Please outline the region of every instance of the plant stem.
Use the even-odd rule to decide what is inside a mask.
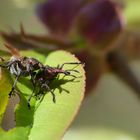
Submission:
[[[132,87],[139,97],[140,97],[140,84],[139,80],[138,80],[129,66],[126,59],[125,58],[121,53],[121,52],[116,50],[111,52],[110,52],[107,57],[107,61],[112,71],[118,75],[121,79],[131,87]]]

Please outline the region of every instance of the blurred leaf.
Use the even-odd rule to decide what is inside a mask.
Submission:
[[[47,53],[46,56],[45,56],[40,53],[38,53],[34,51],[22,51],[21,54],[23,56],[32,57],[38,59],[40,62],[45,63],[45,60],[47,56]]]
[[[11,88],[11,79],[7,71],[3,69],[0,69],[0,123],[1,121],[1,120],[5,111],[8,101],[8,93],[10,92]]]
[[[126,6],[125,10],[125,14],[128,24],[128,26],[133,27],[131,26],[135,27],[139,27],[140,23],[140,7],[139,9],[140,1],[138,0],[132,0],[134,1],[130,0],[126,0],[125,2]]]

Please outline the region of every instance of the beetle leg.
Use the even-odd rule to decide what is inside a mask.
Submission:
[[[50,92],[51,92],[53,98],[53,102],[56,103],[56,101],[54,91],[53,93],[47,83],[43,84],[42,86],[46,87],[46,89]]]
[[[30,110],[31,105],[30,107],[30,104],[31,98],[32,98],[35,90],[35,86],[33,86],[33,90],[31,95],[29,97],[27,101],[27,105]]]
[[[65,71],[70,71],[68,72],[72,71],[78,73],[80,72],[78,70],[70,69]]]
[[[15,87],[17,83],[18,79],[20,76],[21,75],[17,75],[15,79],[14,83],[11,90],[9,94],[9,96],[10,98],[12,94],[15,89]]]
[[[68,63],[64,63],[58,68],[62,69],[64,66],[65,65],[69,64],[68,65],[70,64],[71,66],[71,64],[74,65],[84,64],[80,62],[70,62]]]

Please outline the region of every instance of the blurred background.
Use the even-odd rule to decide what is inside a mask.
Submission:
[[[100,78],[95,88],[91,92],[91,94],[86,97],[78,114],[72,125],[66,133],[63,140],[88,140],[86,139],[95,140],[140,140],[140,100],[135,94],[133,90],[114,74],[110,73],[104,73]],[[35,12],[35,7],[39,2],[39,0],[0,0],[0,31],[7,31],[12,30],[19,31],[19,26],[20,22],[22,22],[27,33],[42,34],[47,32],[45,28],[39,20]],[[124,16],[126,20],[126,29],[135,30],[140,30],[140,0],[124,0],[119,2],[124,4]],[[140,81],[140,60],[138,59],[130,62],[129,64],[135,75]]]

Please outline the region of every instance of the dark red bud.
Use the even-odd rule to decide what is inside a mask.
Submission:
[[[95,87],[100,77],[101,73],[100,67],[98,62],[95,57],[94,59],[93,56],[92,56],[86,51],[80,51],[82,52],[75,53],[76,57],[78,57],[78,58],[81,62],[85,63],[85,67],[84,68],[86,72],[86,95],[88,95]]]
[[[97,0],[93,2],[85,6],[85,7],[81,9],[77,22],[77,27],[80,34],[84,37],[91,43],[98,43],[102,41],[106,41],[111,38],[116,37],[118,34],[123,28],[124,24],[124,20],[122,17],[122,8],[118,3],[118,5],[110,0]]]
[[[74,20],[76,16],[78,11],[79,11],[80,4],[82,0],[47,0],[47,1],[37,6],[37,13],[40,19],[50,31],[51,33],[56,34],[65,34],[69,32],[73,23]]]

